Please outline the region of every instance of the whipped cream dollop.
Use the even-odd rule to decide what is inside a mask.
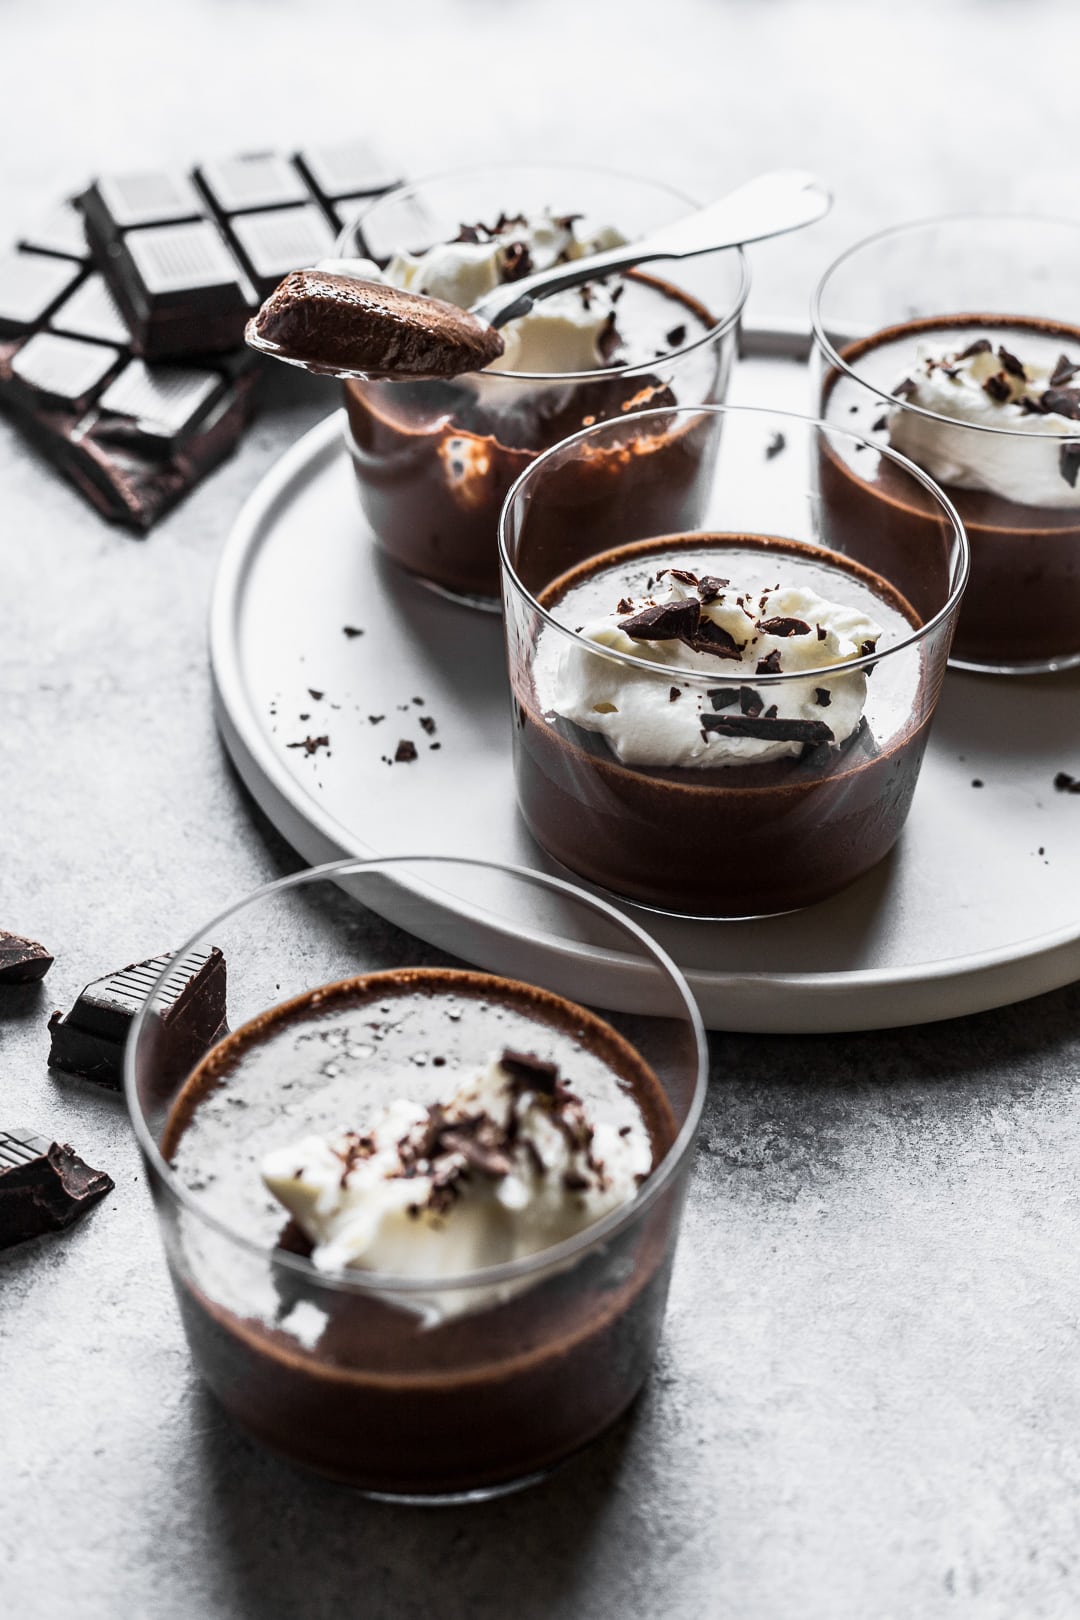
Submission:
[[[446,1279],[537,1253],[570,1237],[633,1198],[652,1163],[651,1141],[643,1121],[619,1126],[591,1120],[581,1100],[559,1078],[555,1065],[525,1053],[505,1051],[462,1082],[445,1102],[425,1107],[402,1094],[362,1129],[310,1136],[266,1154],[261,1165],[263,1180],[313,1244],[312,1262],[323,1272],[353,1267],[410,1277]],[[491,1301],[470,1291],[463,1301],[439,1295],[437,1311],[443,1315]]]
[[[627,239],[613,226],[602,227],[588,235],[578,236],[574,216],[556,216],[547,211],[537,216],[500,216],[492,226],[464,225],[457,240],[436,245],[419,255],[398,252],[383,269],[368,259],[321,261],[319,269],[379,280],[468,309],[498,285],[620,245]],[[556,293],[540,301],[529,314],[503,327],[504,353],[486,370],[559,374],[594,370],[608,365],[620,342],[616,322],[617,295],[598,282]]]
[[[623,763],[660,767],[703,767],[755,764],[801,755],[808,747],[843,744],[860,725],[868,693],[864,669],[819,676],[814,672],[875,652],[882,630],[861,612],[827,600],[805,586],[789,586],[749,592],[724,579],[679,568],[662,569],[654,590],[642,599],[623,598],[612,612],[582,625],[579,634],[597,647],[633,655],[656,670],[635,669],[548,630],[538,644],[534,680],[544,709],[604,738]],[[756,676],[781,673],[800,678],[770,685],[755,684]],[[708,688],[679,678],[686,670],[711,677]]]
[[[991,493],[1018,504],[1048,507],[1080,506],[1080,389],[1071,385],[1080,368],[1063,353],[1052,366],[1015,356],[999,339],[990,334],[960,348],[941,343],[919,342],[913,367],[893,390],[897,398],[935,414],[927,418],[898,404],[886,414],[890,444],[943,484]],[[971,427],[1007,429],[1007,433],[971,432]],[[1056,442],[1064,437],[1079,441],[1075,446]]]

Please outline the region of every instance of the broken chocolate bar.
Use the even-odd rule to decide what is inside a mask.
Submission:
[[[134,1018],[149,999],[156,980],[168,965],[171,957],[163,956],[127,967],[85,987],[67,1016],[56,1011],[48,1023],[51,1035],[50,1066],[113,1089],[121,1088],[124,1047]],[[158,1013],[158,1038],[154,1062],[175,1074],[193,1066],[221,1036],[226,1018],[226,964],[220,949],[195,950],[175,965],[154,1005]]]
[[[135,354],[155,360],[230,350],[242,341],[244,326],[262,299],[284,275],[332,256],[339,232],[370,200],[399,182],[364,142],[353,142],[292,155],[266,151],[202,163],[193,171],[157,170],[99,178],[78,200],[91,244],[130,330]]]
[[[112,1189],[115,1184],[105,1172],[97,1171],[85,1164],[69,1145],[57,1143],[24,1128],[0,1131],[0,1250],[37,1236],[67,1228]]]
[[[0,929],[0,984],[22,984],[36,982],[43,978],[54,959],[39,943]]]

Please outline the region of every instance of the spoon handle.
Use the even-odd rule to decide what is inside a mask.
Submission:
[[[499,286],[473,306],[473,313],[496,329],[527,313],[536,301],[551,294],[658,259],[679,259],[756,241],[804,227],[822,217],[831,205],[831,195],[812,173],[796,170],[777,170],[758,176],[711,204],[639,240]]]

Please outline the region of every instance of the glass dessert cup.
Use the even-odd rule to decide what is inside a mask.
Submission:
[[[586,430],[537,459],[511,490],[500,521],[500,541],[519,809],[535,840],[561,865],[603,890],[651,909],[699,918],[734,919],[787,912],[835,894],[881,860],[899,837],[910,806],[941,685],[969,564],[964,530],[950,504],[924,473],[886,449],[862,446],[866,460],[889,459],[903,488],[918,492],[929,508],[915,538],[897,548],[887,528],[836,528],[816,485],[824,457],[860,444],[852,435],[802,417],[764,410],[720,407],[652,411]],[[612,628],[672,591],[700,601],[700,618],[732,612],[741,641],[716,630],[712,644],[691,647],[677,635],[635,641]],[[635,492],[660,449],[696,467],[694,507],[679,492],[666,512],[667,474],[661,470],[645,502]],[[832,652],[830,607],[861,612],[870,626],[838,663]],[[807,622],[773,593],[776,584],[805,593]],[[666,571],[675,566],[699,582],[677,586]],[[616,452],[633,472],[623,485]]]
[[[228,1022],[232,1029],[196,1064],[168,1038],[166,973],[135,1023],[126,1053],[126,1097],[148,1171],[168,1263],[195,1367],[241,1429],[290,1461],[372,1494],[407,1501],[483,1499],[531,1483],[597,1436],[631,1404],[648,1374],[659,1333],[707,1072],[705,1037],[693,997],[679,971],[636,923],[563,881],[486,862],[404,856],[337,863],[287,876],[222,913],[184,949],[212,940],[228,964]],[[436,1277],[348,1267],[318,1270],[309,1243],[261,1181],[262,1156],[343,1124],[357,1130],[390,1097],[444,1101],[495,1045],[552,1057],[595,1113],[643,1121],[653,1169],[598,1220],[549,1247],[463,1273],[445,1265]],[[516,933],[506,935],[505,974],[403,966],[400,939],[374,967],[364,918],[392,895],[395,920],[424,924],[451,890],[481,919],[520,915],[558,924],[551,950],[526,955]],[[590,985],[634,1012],[597,1012],[581,1003]],[[465,926],[454,916],[448,932],[459,939]]]
[[[812,302],[818,404],[825,420],[902,450],[935,478],[960,514],[971,546],[971,579],[957,628],[951,661],[961,668],[1005,674],[1052,672],[1080,664],[1080,419],[1070,433],[1070,413],[1080,418],[1080,399],[1065,402],[1066,417],[1030,412],[1004,394],[1004,413],[988,405],[982,390],[1003,390],[1008,371],[968,390],[949,370],[937,371],[933,393],[907,387],[925,374],[916,365],[918,344],[959,353],[970,362],[970,345],[988,340],[996,365],[1002,347],[1042,379],[1032,396],[1038,400],[1060,354],[1080,363],[1080,224],[1021,216],[969,215],[931,219],[885,231],[848,249],[826,272]],[[876,463],[873,477],[862,460],[840,453],[822,468],[822,491],[837,529],[888,525],[900,546],[909,534],[914,545],[928,509],[925,499],[897,489],[889,462]],[[978,403],[974,411],[965,402],[969,391]]]
[[[739,318],[750,287],[747,261],[741,250],[728,250],[685,261],[662,261],[624,277],[618,319],[630,346],[630,362],[577,373],[486,371],[445,383],[348,380],[344,385],[348,444],[365,515],[383,552],[422,582],[460,601],[498,611],[499,577],[496,535],[499,508],[511,484],[538,453],[589,422],[655,404],[695,404],[724,400],[735,354]],[[383,263],[399,250],[416,252],[455,238],[463,224],[492,221],[505,211],[537,215],[546,209],[579,217],[579,237],[611,225],[632,239],[686,214],[694,202],[666,185],[583,166],[504,166],[433,178],[398,189],[372,204],[338,242],[339,257],[367,256]]]

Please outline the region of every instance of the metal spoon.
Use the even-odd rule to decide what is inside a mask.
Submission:
[[[537,301],[552,294],[659,259],[681,259],[775,236],[807,226],[826,215],[833,197],[815,176],[803,170],[776,170],[755,178],[713,203],[641,239],[592,256],[571,261],[497,287],[472,306],[472,313],[495,329],[526,314]]]

